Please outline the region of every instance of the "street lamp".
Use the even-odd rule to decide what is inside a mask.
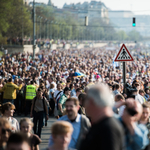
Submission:
[[[52,25],[53,21],[51,21],[50,24],[51,30],[50,28],[51,32],[51,40],[52,38]]]
[[[39,33],[40,37],[40,42],[41,40],[41,21],[42,17],[40,16],[39,15],[40,23],[40,35]]]
[[[35,0],[33,0],[33,60],[35,57],[35,47],[36,49],[35,36],[36,36],[35,33]]]
[[[47,19],[45,19],[44,22],[44,28],[45,26],[44,35],[44,39],[46,39],[46,27]]]

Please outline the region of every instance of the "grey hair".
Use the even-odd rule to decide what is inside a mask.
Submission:
[[[106,106],[112,107],[114,102],[114,97],[113,97],[111,92],[109,88],[106,84],[102,83],[100,83],[91,87],[90,88],[88,91],[87,96],[90,98],[92,98],[95,104],[102,107],[108,107]]]

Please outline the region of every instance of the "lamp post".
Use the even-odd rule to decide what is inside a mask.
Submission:
[[[40,42],[41,40],[41,21],[42,17],[39,16],[40,20]]]
[[[55,32],[56,30],[55,38],[57,41],[57,35],[58,37],[57,31],[58,33],[57,26],[57,22],[53,23],[55,24],[55,30],[56,28]]]
[[[35,36],[36,36],[35,33],[35,0],[33,0],[33,59],[35,59],[35,47],[36,49]]]
[[[23,30],[24,26],[23,19],[23,2],[22,5],[22,46],[23,44],[23,36],[24,38]]]
[[[45,29],[44,36],[45,40],[47,38],[46,34],[46,30],[47,26],[46,27],[47,19],[45,19],[44,23],[45,25]]]
[[[47,38],[48,40],[48,19],[46,22],[46,28]]]
[[[53,21],[51,21],[50,24],[51,30],[50,28],[51,32],[51,40],[52,38],[52,25]]]

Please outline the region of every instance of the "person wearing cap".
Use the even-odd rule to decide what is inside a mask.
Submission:
[[[87,98],[85,102],[85,107],[87,116],[89,116],[91,120],[92,124],[92,126],[85,138],[82,142],[78,150],[122,150],[123,148],[123,131],[122,127],[119,123],[118,120],[113,117],[113,109],[112,111],[113,100],[111,92],[108,87],[104,84],[100,83],[100,84],[90,87],[87,94]]]
[[[14,104],[14,100],[16,99],[16,90],[20,90],[22,88],[22,84],[21,84],[18,86],[12,82],[12,78],[9,78],[8,81],[9,82],[5,84],[2,88],[1,90],[0,88],[0,92],[4,92],[3,97],[3,103],[10,102],[13,104]]]
[[[58,106],[59,110],[58,111],[59,117],[63,116],[64,111],[65,107],[65,103],[68,97],[69,99],[70,95],[70,88],[66,87],[65,86],[64,93],[60,98],[59,103],[58,101]]]

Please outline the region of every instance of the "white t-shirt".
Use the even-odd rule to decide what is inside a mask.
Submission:
[[[139,94],[138,93],[135,97],[135,100],[140,102],[142,105],[144,102],[144,97],[143,97]]]
[[[54,92],[54,98],[56,98],[56,96],[57,96],[56,102],[63,95],[63,91],[60,92],[59,90],[57,90]],[[57,96],[58,93],[60,94]],[[55,105],[57,105],[56,103]],[[60,93],[59,92],[60,92]]]
[[[56,91],[57,87],[57,85],[54,81],[50,83],[54,84],[54,88]]]
[[[5,55],[8,54],[8,50],[6,48],[4,51]]]
[[[119,109],[119,116],[122,116],[125,108],[124,104],[123,107],[122,105]]]
[[[14,118],[13,117],[9,117],[8,121],[10,122],[11,126],[11,130],[14,132],[19,131],[20,128],[19,125],[18,121]]]
[[[75,95],[70,98],[74,98],[78,99],[79,98]]]

